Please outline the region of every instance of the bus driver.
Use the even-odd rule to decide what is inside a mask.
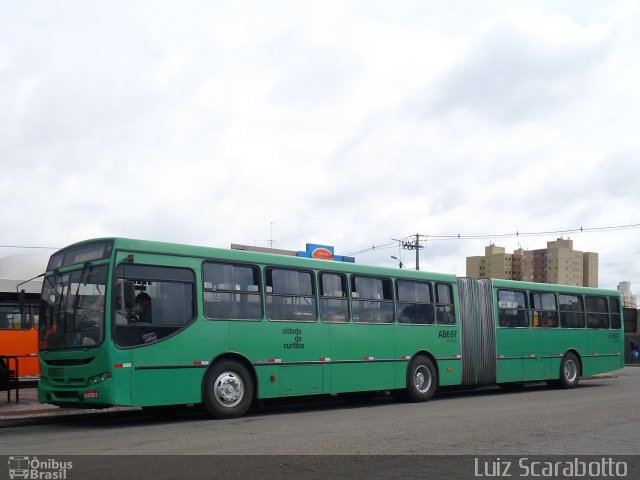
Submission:
[[[142,323],[151,323],[151,298],[146,292],[142,292],[136,296],[136,304],[134,308],[138,321]]]

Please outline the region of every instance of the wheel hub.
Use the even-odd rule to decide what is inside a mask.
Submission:
[[[424,367],[420,367],[416,370],[415,379],[415,385],[418,390],[422,392],[426,391],[430,388],[431,384],[431,376],[429,371]]]
[[[565,377],[568,381],[572,382],[576,379],[577,375],[577,368],[576,364],[572,361],[567,361],[564,368],[564,373]]]
[[[244,387],[240,378],[232,372],[224,372],[216,378],[215,387],[215,396],[220,404],[226,407],[232,407],[240,403],[244,395]]]

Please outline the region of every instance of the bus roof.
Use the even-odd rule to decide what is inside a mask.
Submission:
[[[391,276],[400,276],[406,278],[427,279],[450,282],[454,282],[458,279],[455,275],[395,268],[325,260],[319,260],[285,255],[219,248],[189,245],[118,237],[100,238],[79,242],[64,248],[62,251],[94,242],[113,241],[113,250],[167,254],[204,259],[215,259],[263,264],[273,264],[287,267],[308,268],[308,269]]]
[[[90,239],[70,245],[61,251],[96,242],[113,242],[113,250],[167,254],[194,258],[236,261],[261,264],[273,264],[288,267],[305,268],[318,270],[377,275],[449,282],[456,282],[458,277],[453,274],[448,274],[378,266],[325,260],[319,260],[278,254],[229,249],[154,241],[119,237]],[[616,290],[567,285],[542,283],[500,279],[490,279],[493,285],[499,288],[515,288],[542,291],[550,291],[592,294],[599,293],[608,295],[618,296],[620,292]]]
[[[621,293],[617,290],[570,285],[529,282],[513,280],[497,279],[491,279],[493,285],[499,288],[512,288],[542,291],[554,291],[562,293],[575,293],[592,294],[599,293],[611,296],[617,296]]]

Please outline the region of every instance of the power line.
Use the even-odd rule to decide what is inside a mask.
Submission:
[[[517,230],[512,233],[490,234],[463,234],[431,235],[419,235],[426,240],[437,241],[460,240],[474,240],[483,239],[506,238],[534,237],[538,236],[561,235],[576,233],[587,233],[636,229],[640,228],[640,224],[628,224],[622,225],[596,227],[583,227],[567,229],[527,232],[521,232]],[[395,244],[384,244],[382,245],[374,245],[370,247],[361,249],[351,253],[348,255],[355,255],[392,247]],[[410,238],[416,235],[404,237],[407,240],[395,240],[402,242],[406,241]]]
[[[376,250],[383,250],[391,248],[393,248],[396,246],[393,242],[389,244],[377,245],[373,245],[370,247],[361,249],[347,254],[349,256],[353,256],[359,254],[365,253]]]
[[[534,236],[561,235],[573,233],[584,233],[606,231],[614,231],[640,228],[640,224],[626,224],[628,225],[623,225],[600,227],[583,227],[568,229],[564,229],[533,232],[521,232],[517,230],[511,233],[491,234],[466,234],[430,235],[425,235],[427,238],[442,239],[476,239],[499,238],[527,237]]]

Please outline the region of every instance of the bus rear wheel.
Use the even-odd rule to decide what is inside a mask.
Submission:
[[[208,412],[214,417],[220,419],[236,418],[242,416],[249,408],[253,400],[255,388],[253,380],[249,372],[242,364],[232,360],[223,360],[213,365],[206,374],[203,389],[203,402]]]
[[[410,362],[407,372],[407,380],[406,395],[409,400],[416,402],[422,402],[430,400],[433,396],[437,387],[438,380],[436,368],[431,360],[427,357],[423,355],[417,355]]]
[[[575,354],[568,352],[563,358],[560,367],[560,373],[559,384],[562,388],[569,389],[574,388],[577,386],[580,379],[580,365],[577,357]]]

